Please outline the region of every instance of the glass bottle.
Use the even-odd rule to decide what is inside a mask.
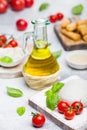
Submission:
[[[60,69],[59,66],[59,65],[56,59],[51,52],[49,48],[47,37],[47,26],[49,23],[49,21],[44,19],[37,19],[39,20],[32,21],[32,23],[34,27],[34,32],[25,34],[25,39],[31,38],[32,36],[33,40],[33,49],[28,59],[23,68],[23,71],[27,74],[35,76],[47,76],[55,73],[56,72]]]

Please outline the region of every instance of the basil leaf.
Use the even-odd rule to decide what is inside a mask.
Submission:
[[[1,58],[0,61],[3,63],[7,63],[8,64],[13,62],[13,59],[12,58],[8,56],[5,56]]]
[[[51,89],[53,93],[58,92],[59,92],[59,91],[64,85],[64,83],[58,82],[54,84],[53,83],[52,89]]]
[[[46,105],[49,109],[54,110],[57,106],[58,102],[60,101],[60,97],[59,97],[58,93],[60,90],[64,85],[64,83],[60,82],[56,82],[58,83],[54,83],[51,89],[46,91],[45,93],[46,97]]]
[[[76,15],[78,15],[82,13],[83,9],[84,8],[82,4],[81,4],[74,6],[72,9],[72,13]]]
[[[9,96],[16,97],[21,97],[23,94],[24,93],[20,90],[15,88],[7,87],[7,92]]]
[[[54,83],[51,89],[46,91],[45,93],[46,97],[46,105],[49,109],[54,110],[57,106],[58,102],[60,101],[60,97],[59,97],[58,93],[60,90],[64,85],[64,83],[60,82],[56,82],[58,83]]]
[[[60,100],[59,96],[57,95],[59,94],[52,94],[46,97],[46,105],[49,109],[54,110],[55,109],[57,105]]]
[[[22,107],[18,107],[16,111],[20,117],[21,116],[25,113],[26,110],[24,106],[20,106]]]
[[[52,90],[47,90],[45,93],[46,96],[52,95],[53,91],[52,93]]]
[[[39,11],[42,11],[48,8],[49,7],[49,3],[42,3],[39,8]]]
[[[62,51],[63,50],[58,50],[60,51],[53,52],[54,57],[57,58],[61,55]]]

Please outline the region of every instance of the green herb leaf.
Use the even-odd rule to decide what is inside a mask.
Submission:
[[[42,3],[39,8],[39,11],[42,11],[48,8],[49,7],[49,3]]]
[[[0,61],[4,63],[7,63],[8,64],[13,62],[13,59],[12,58],[8,56],[5,56],[1,58]]]
[[[60,100],[59,96],[57,95],[59,94],[52,94],[46,97],[46,104],[49,109],[54,110],[55,109],[57,105]]]
[[[54,110],[55,109],[57,105],[60,100],[60,98],[58,94],[58,93],[60,90],[64,85],[64,83],[60,82],[56,82],[58,83],[54,83],[51,89],[46,91],[45,93],[46,97],[46,105],[49,109]]]
[[[76,15],[78,15],[82,13],[83,9],[84,8],[82,4],[81,4],[74,6],[72,9],[72,13]]]
[[[52,90],[47,90],[45,93],[46,96],[52,95],[53,91],[52,93]]]
[[[18,107],[16,111],[20,117],[21,116],[25,113],[26,110],[24,106],[20,106],[22,107]]]
[[[63,50],[58,50],[60,51],[53,52],[54,57],[57,58],[61,55],[62,51]]]
[[[64,85],[64,83],[58,82],[54,84],[53,83],[52,89],[51,89],[53,93],[59,92],[59,91]]]
[[[20,90],[15,88],[7,87],[7,92],[9,96],[16,97],[21,97],[23,94],[24,93]]]

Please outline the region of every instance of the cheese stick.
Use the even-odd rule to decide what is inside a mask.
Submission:
[[[68,31],[72,31],[76,30],[77,26],[76,22],[71,22],[73,23],[68,24],[66,28]]]
[[[80,34],[74,32],[70,32],[65,29],[62,29],[60,30],[62,34],[63,34],[69,38],[75,41],[81,40],[79,39],[81,38]]]
[[[83,20],[81,20],[77,21],[77,25],[80,25],[87,24],[87,19]]]
[[[87,35],[84,35],[83,38],[83,40],[87,42]]]
[[[87,25],[85,24],[81,25],[80,24],[77,28],[78,31],[83,35],[87,35]]]
[[[64,19],[61,23],[61,28],[66,28],[67,25],[70,24],[71,20],[70,22],[70,19]]]

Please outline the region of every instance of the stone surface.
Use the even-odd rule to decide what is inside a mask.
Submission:
[[[31,89],[30,89],[26,86],[23,78],[19,80],[19,78],[17,79],[0,79],[0,99],[1,97],[0,104],[0,130],[20,130],[18,129],[25,130],[36,130],[36,128],[32,127],[31,120],[31,111],[35,112],[36,110],[32,108],[28,105],[28,99],[32,96],[38,92]],[[50,7],[42,12],[39,12],[38,9],[42,2],[43,4],[44,0],[35,0],[35,3],[33,7],[31,8],[25,8],[24,10],[17,12],[13,11],[9,6],[9,8],[6,13],[2,14],[0,14],[0,34],[4,33],[8,34],[13,34],[14,36],[20,44],[22,47],[23,45],[23,34],[28,31],[33,31],[32,25],[31,22],[32,19],[43,18],[48,18],[49,15],[54,14],[58,12],[60,12],[64,13],[64,16],[67,17],[72,17],[71,9],[73,6],[78,4],[81,3],[84,5],[84,9],[82,15],[78,16],[79,18],[83,19],[87,18],[87,1],[85,0],[65,0],[67,1],[61,0],[62,1],[56,0],[54,3],[54,0],[49,0],[46,2],[50,3]],[[50,51],[56,51],[61,49],[62,50],[62,54],[58,59],[58,61],[61,67],[60,78],[60,80],[64,79],[72,75],[78,75],[83,78],[86,79],[87,79],[87,70],[76,70],[71,68],[67,65],[65,57],[68,52],[65,51],[59,41],[54,32],[54,24],[50,24],[48,27],[48,42],[51,43],[50,49],[52,50]],[[23,90],[24,92],[24,97],[22,98],[16,99],[9,97],[8,96],[6,93],[6,88],[4,88],[8,85],[12,87],[17,87]],[[26,19],[29,23],[29,24],[28,28],[24,31],[18,31],[16,27],[16,21],[21,18],[22,18]],[[41,130],[61,130],[59,127],[52,122],[47,119],[45,124],[44,127],[38,129]],[[26,106],[27,111],[25,115],[21,117],[18,116],[15,111],[17,107],[21,106],[22,105]]]

